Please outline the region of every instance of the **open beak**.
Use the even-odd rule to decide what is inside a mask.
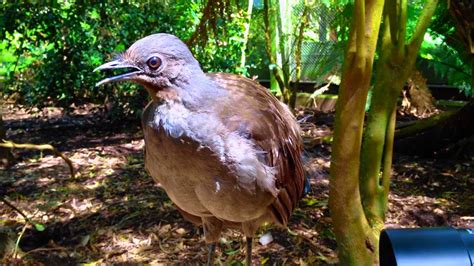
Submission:
[[[129,69],[130,71],[125,73],[110,77],[104,79],[96,83],[97,87],[107,83],[126,80],[130,80],[136,78],[138,75],[143,73],[143,71],[136,66],[133,65],[129,63],[122,59],[118,59],[104,64],[94,69],[94,72],[99,71],[105,70],[124,69]]]

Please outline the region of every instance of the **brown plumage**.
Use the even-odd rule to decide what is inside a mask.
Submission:
[[[145,109],[142,119],[146,148],[145,165],[151,176],[162,185],[185,219],[199,225],[203,225],[206,242],[210,244],[208,263],[212,263],[214,248],[223,227],[241,228],[248,240],[247,251],[247,263],[250,263],[251,239],[262,222],[272,222],[286,227],[290,216],[302,194],[304,185],[304,177],[301,159],[302,148],[299,128],[290,111],[263,87],[254,81],[234,74],[216,73],[205,74],[184,43],[174,36],[167,34],[155,34],[137,41],[118,59],[100,66],[97,70],[127,68],[133,71],[103,80],[98,85],[113,81],[129,80],[143,85],[151,95],[152,100]]]

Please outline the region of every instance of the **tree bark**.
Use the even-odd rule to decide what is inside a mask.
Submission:
[[[348,46],[346,53],[338,100],[336,110],[334,136],[330,175],[331,173],[331,182],[329,196],[329,203],[335,235],[337,240],[340,265],[373,265],[375,261],[375,249],[377,238],[369,224],[361,204],[361,197],[359,189],[359,175],[361,143],[365,110],[365,104],[369,88],[372,69],[383,7],[384,0],[369,1],[356,0],[354,10]]]
[[[242,72],[245,68],[246,60],[246,50],[249,37],[251,19],[252,15],[253,5],[253,0],[248,0],[248,4],[246,16],[246,20],[247,20],[244,26],[245,27],[244,31],[243,42],[241,49],[241,55],[240,66]]]
[[[281,74],[277,59],[278,39],[278,35],[276,23],[277,9],[278,8],[275,2],[268,0],[264,0],[264,16],[265,32],[266,50],[270,63],[270,87],[271,91],[275,93],[278,92],[282,93],[282,89],[285,83]]]
[[[393,7],[385,13],[385,26],[382,38],[381,52],[377,67],[371,105],[368,115],[367,125],[362,146],[360,176],[361,188],[364,209],[371,226],[378,234],[383,227],[388,198],[393,148],[393,141],[395,126],[397,100],[412,70],[425,33],[437,5],[437,0],[431,0],[427,2],[418,21],[416,29],[409,43],[405,44],[406,28],[407,0],[387,0],[386,5]]]
[[[291,4],[289,0],[264,0],[264,13],[265,33],[266,49],[270,64],[270,84],[272,92],[280,92],[282,101],[287,104],[291,108],[295,108],[296,98],[296,92],[290,86],[291,75],[290,68],[290,58],[292,54],[291,39]]]
[[[381,228],[383,228],[389,190],[397,100],[413,66],[426,29],[436,6],[438,0],[430,0],[426,5],[420,17],[412,38],[405,45],[407,16],[407,0],[387,0],[384,15],[385,20],[380,53],[367,125],[362,144],[362,137],[366,100],[372,72],[373,61],[384,4],[384,0],[356,0],[348,47],[346,54],[336,111],[331,170],[331,180],[329,205],[332,215],[334,230],[338,244],[340,265],[375,265],[378,261],[378,240]]]
[[[293,87],[293,94],[290,100],[290,105],[296,108],[296,100],[300,81],[301,77],[301,66],[302,48],[304,37],[304,31],[308,26],[309,22],[308,18],[310,7],[306,0],[304,1],[304,5],[305,3],[301,17],[300,24],[298,30],[298,34],[296,37],[295,60],[295,74],[296,78]]]

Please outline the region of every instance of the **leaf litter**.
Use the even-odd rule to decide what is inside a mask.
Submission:
[[[5,256],[4,261],[30,265],[124,263],[171,264],[186,264],[205,263],[207,256],[207,249],[202,236],[202,230],[183,220],[162,189],[145,172],[143,162],[143,143],[139,120],[125,119],[117,122],[107,119],[96,106],[81,106],[79,111],[64,116],[60,111],[37,112],[32,114],[23,108],[8,107],[4,116],[7,131],[7,138],[17,142],[51,143],[72,160],[77,172],[74,178],[70,178],[67,166],[59,159],[47,153],[15,150],[17,164],[10,169],[0,171],[1,192],[33,220],[45,226],[41,232],[28,225],[19,245],[24,255],[14,259]],[[390,193],[386,227],[447,226],[474,227],[472,159],[445,160],[421,158],[395,154],[392,189]],[[324,142],[312,143],[305,153],[306,160],[305,167],[310,177],[311,188],[308,194],[303,198],[290,221],[288,230],[267,225],[262,227],[257,238],[272,239],[263,245],[255,241],[253,252],[254,262],[264,265],[282,264],[297,265],[331,265],[337,263],[335,238],[331,228],[331,220],[327,204],[329,183],[330,145]],[[245,259],[245,239],[238,231],[226,230],[222,235],[216,255],[221,264],[242,264]],[[7,228],[18,235],[25,224],[23,218],[6,206],[0,205],[0,228]],[[308,133],[327,137],[332,126],[331,115],[324,114],[322,122],[315,122],[308,126]]]

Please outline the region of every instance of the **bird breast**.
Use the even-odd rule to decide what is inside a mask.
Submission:
[[[145,138],[146,154],[145,162],[147,170],[154,179],[162,185],[173,202],[186,212],[198,216],[214,216],[220,219],[237,222],[243,222],[259,218],[267,212],[267,208],[273,201],[278,193],[275,184],[275,170],[258,160],[258,152],[249,139],[229,130],[212,112],[195,112],[189,110],[178,101],[161,103],[151,102],[145,109],[142,120]]]

